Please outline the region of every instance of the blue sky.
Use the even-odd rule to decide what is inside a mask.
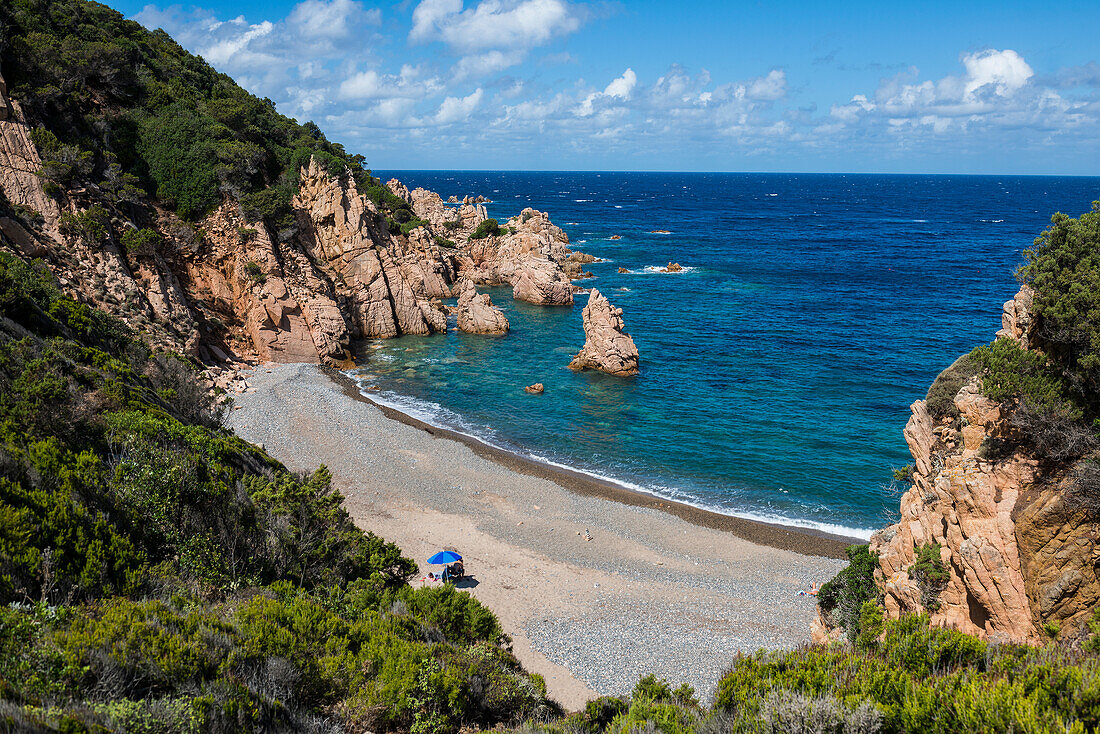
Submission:
[[[1100,175],[1100,3],[876,2],[575,2],[568,0],[413,0],[398,3],[349,0],[203,0],[198,4],[157,4],[116,0],[108,4],[151,28],[162,27],[188,48],[298,120],[310,119],[377,168],[899,172]]]

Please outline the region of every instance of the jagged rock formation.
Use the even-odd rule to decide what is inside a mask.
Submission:
[[[60,198],[47,195],[38,172],[42,165],[19,104],[9,99],[0,78],[0,189],[19,216],[0,216],[0,245],[28,257],[43,257],[69,295],[111,311],[165,347],[184,350],[210,362],[234,359],[340,362],[348,358],[353,339],[436,334],[447,330],[447,315],[440,300],[460,295],[454,285],[464,278],[481,285],[512,284],[515,297],[542,305],[572,304],[571,276],[580,268],[569,249],[567,236],[542,213],[528,209],[508,222],[507,231],[474,241],[468,238],[488,216],[480,203],[447,208],[437,193],[391,181],[386,186],[427,223],[404,234],[392,234],[379,207],[359,192],[349,176],[330,176],[315,159],[300,171],[299,191],[292,201],[298,227],[275,236],[261,221],[247,221],[238,202],[229,198],[194,226],[164,209],[156,209],[158,245],[130,252],[121,245],[121,234],[136,227],[115,210],[105,240],[91,243],[62,230],[63,214],[78,214],[97,203],[95,190],[66,191]],[[508,319],[475,289],[459,305],[459,328],[479,333],[504,333]]]
[[[901,521],[874,534],[870,549],[879,553],[880,569],[875,572],[888,615],[894,616],[922,609],[920,584],[909,574],[919,546],[937,542],[950,579],[939,595],[939,609],[929,610],[933,622],[994,639],[1038,642],[1047,622],[1067,631],[1080,628],[1100,598],[1098,525],[1072,494],[1073,474],[1044,469],[1032,456],[1018,449],[1006,457],[989,458],[982,445],[1003,433],[1010,408],[981,395],[979,378],[971,378],[953,399],[961,418],[935,421],[923,400],[915,402],[904,434],[914,461],[913,484],[901,500]],[[1026,287],[1004,307],[1002,336],[1014,339],[1026,348],[1029,342],[1031,294]]]
[[[613,306],[598,290],[593,289],[583,313],[583,322],[586,339],[584,346],[569,365],[570,369],[577,370],[594,369],[618,376],[630,376],[638,373],[639,354],[632,338],[623,331],[622,310]]]
[[[465,279],[459,289],[458,301],[456,311],[458,329],[466,333],[483,334],[503,334],[509,330],[509,322],[501,310],[493,305],[488,294],[479,294],[471,281]]]
[[[570,305],[573,301],[573,289],[569,278],[580,272],[580,265],[569,259],[568,237],[561,229],[552,224],[547,214],[527,207],[521,214],[508,220],[509,234],[471,241],[468,251],[459,257],[462,273],[480,285],[512,284],[514,298],[539,305]]]

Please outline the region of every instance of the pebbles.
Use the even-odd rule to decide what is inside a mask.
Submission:
[[[243,438],[260,443],[292,469],[309,471],[324,462],[332,470],[350,511],[363,528],[374,530],[416,557],[446,541],[462,548],[478,586],[468,589],[498,614],[525,667],[546,676],[551,693],[570,707],[581,706],[588,695],[629,693],[640,675],[653,673],[676,685],[687,681],[706,699],[736,653],[790,647],[808,641],[814,598],[797,596],[798,591],[831,578],[844,565],[839,561],[762,547],[719,531],[697,527],[655,508],[629,506],[569,491],[548,480],[520,474],[474,453],[470,448],[386,418],[379,409],[350,398],[315,365],[274,365],[255,370],[246,380],[251,391],[234,397],[243,410],[233,412],[229,421]]]

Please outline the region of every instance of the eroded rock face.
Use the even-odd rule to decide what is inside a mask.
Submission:
[[[597,290],[593,289],[583,313],[583,323],[586,340],[583,348],[570,363],[569,368],[576,370],[594,369],[618,376],[630,376],[638,373],[639,354],[632,338],[623,331],[622,310],[615,307]]]
[[[263,223],[246,221],[237,202],[228,198],[195,228],[163,209],[153,211],[159,242],[139,252],[127,252],[115,238],[137,226],[113,210],[109,237],[104,242],[86,243],[61,234],[58,225],[62,211],[78,212],[95,203],[94,191],[63,192],[59,200],[46,195],[37,172],[42,165],[18,105],[8,99],[0,78],[0,188],[25,214],[0,218],[0,246],[26,257],[43,257],[70,295],[112,312],[165,347],[187,351],[209,361],[241,359],[340,363],[348,358],[352,339],[436,334],[447,330],[447,313],[440,300],[456,296],[455,285],[463,276],[483,284],[510,284],[519,298],[546,305],[572,304],[568,238],[541,213],[530,210],[512,220],[509,234],[470,242],[469,236],[487,216],[480,202],[447,208],[437,194],[420,188],[410,191],[396,178],[386,184],[427,223],[405,234],[392,235],[374,203],[359,193],[350,178],[331,176],[314,160],[300,172],[300,188],[293,202],[298,226],[276,237]],[[458,308],[462,328],[481,333],[503,333],[509,326],[502,312],[471,287]]]
[[[987,452],[988,440],[1003,435],[1010,406],[993,401],[981,394],[979,377],[962,386],[954,401],[961,419],[934,421],[923,400],[915,402],[904,435],[914,462],[913,486],[901,497],[901,520],[873,535],[870,548],[879,554],[880,566],[875,575],[890,617],[908,612],[929,611],[933,622],[991,639],[1034,643],[1043,640],[1042,626],[1049,622],[1070,633],[1081,628],[1100,598],[1100,579],[1097,574],[1099,526],[1087,507],[1072,498],[1073,470],[1042,467],[1033,457],[1018,450],[1008,456],[995,456]],[[950,575],[936,611],[922,609],[920,588],[910,574],[918,546],[935,542],[941,546],[941,558]],[[1027,345],[1032,295],[1026,287],[1004,307],[1004,329],[998,334]]]
[[[570,305],[574,301],[569,271],[580,271],[580,265],[569,260],[568,236],[552,223],[545,213],[527,207],[519,216],[511,218],[505,225],[511,230],[509,234],[470,241],[468,248],[459,258],[461,273],[480,285],[512,284],[514,298],[538,305]]]
[[[11,203],[33,212],[37,212],[43,217],[43,230],[54,239],[59,239],[58,225],[61,209],[56,200],[46,194],[37,171],[41,169],[41,161],[37,150],[30,138],[30,131],[19,105],[8,97],[6,84],[0,76],[0,186]]]
[[[509,322],[501,310],[493,305],[488,294],[479,294],[471,281],[465,280],[461,286],[456,311],[458,329],[466,333],[485,334],[502,334],[507,332],[509,328]]]

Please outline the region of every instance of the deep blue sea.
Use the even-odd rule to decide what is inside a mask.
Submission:
[[[722,512],[863,536],[895,518],[898,499],[890,473],[910,461],[902,435],[911,404],[957,355],[991,339],[1000,325],[1001,304],[1017,291],[1013,270],[1055,210],[1078,216],[1100,197],[1100,178],[850,175],[390,171],[379,174],[438,191],[443,197],[485,194],[490,215],[503,220],[529,206],[545,211],[567,232],[573,247],[608,260],[587,266],[596,276],[582,285],[598,287],[619,308],[641,353],[641,375],[627,380],[565,368],[584,341],[580,317],[586,295],[571,308],[543,308],[512,301],[509,288],[488,291],[512,322],[504,338],[461,334],[401,338],[370,344],[360,379],[383,390],[370,396],[436,424],[476,435],[496,445],[623,482],[635,488]],[[652,272],[671,260],[686,267],[677,275]],[[546,394],[531,397],[522,387],[544,382]]]

